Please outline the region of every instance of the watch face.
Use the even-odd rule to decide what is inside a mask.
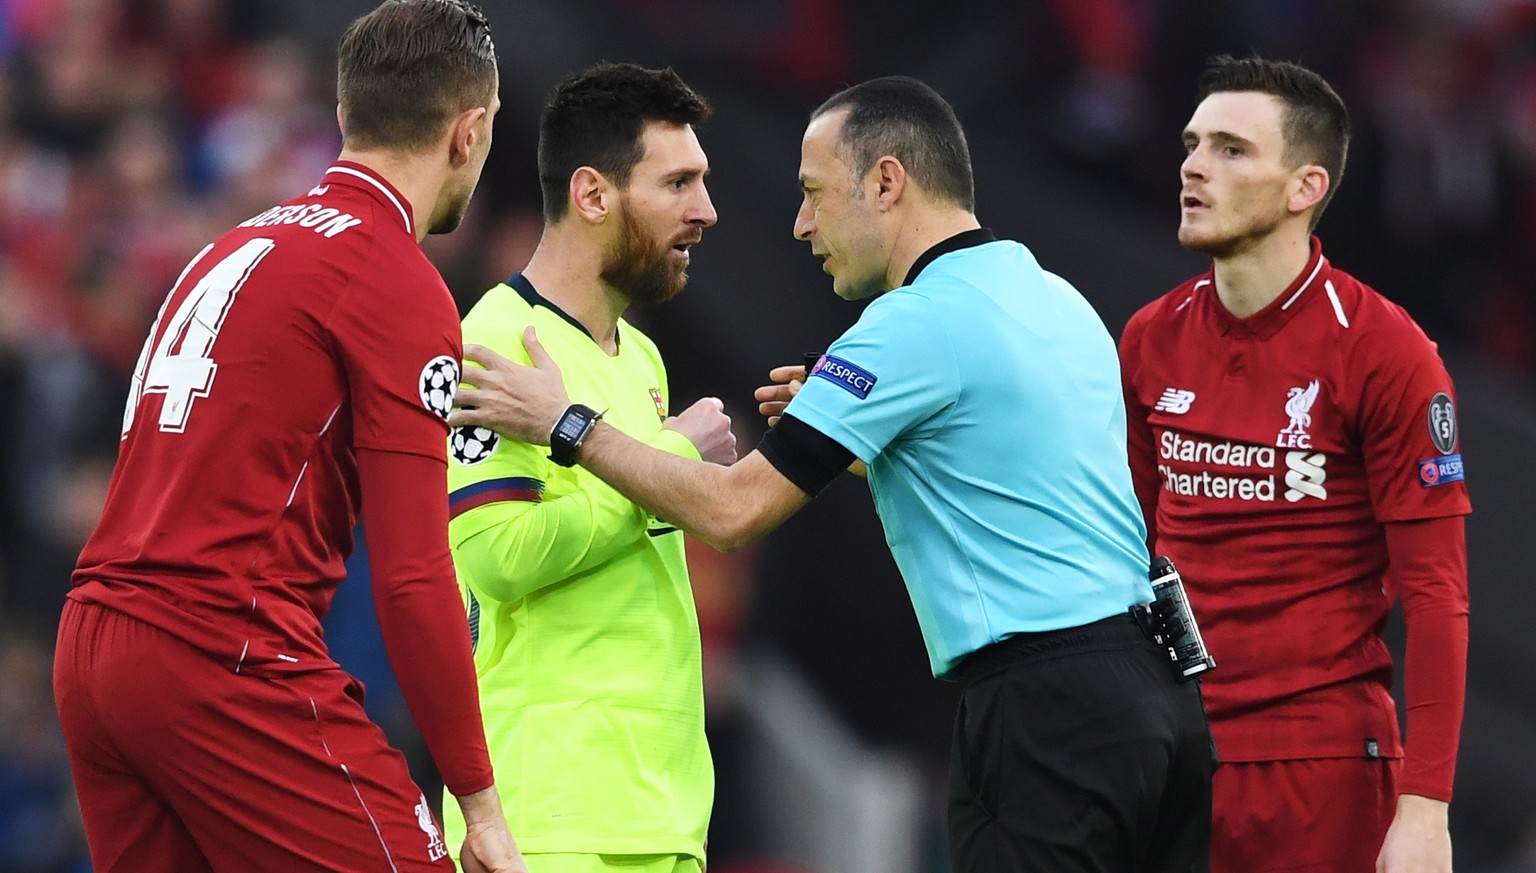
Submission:
[[[588,407],[573,404],[562,415],[550,433],[550,459],[557,465],[569,467],[576,463],[576,454],[583,440],[601,415]]]
[[[574,440],[581,435],[583,428],[583,421],[579,415],[567,412],[557,425],[557,430],[560,437],[565,440]]]

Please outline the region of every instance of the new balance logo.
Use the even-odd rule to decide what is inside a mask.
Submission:
[[[1170,387],[1165,389],[1154,408],[1157,411],[1173,414],[1184,414],[1188,412],[1196,396],[1196,392]]]

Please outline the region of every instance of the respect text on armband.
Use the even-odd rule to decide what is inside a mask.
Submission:
[[[844,359],[826,353],[809,372],[808,378],[820,378],[832,382],[860,399],[866,399],[878,380],[873,373]]]

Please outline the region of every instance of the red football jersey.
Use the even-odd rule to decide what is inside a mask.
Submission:
[[[1392,664],[1380,632],[1397,592],[1392,589],[1383,523],[1465,515],[1470,509],[1460,460],[1452,384],[1433,344],[1402,309],[1328,262],[1314,238],[1311,259],[1291,287],[1267,308],[1245,319],[1234,318],[1220,302],[1209,272],[1139,310],[1127,326],[1120,346],[1128,409],[1130,459],[1156,553],[1168,555],[1179,568],[1217,669],[1204,678],[1205,699],[1221,758],[1238,761],[1403,753],[1391,694]]]
[[[338,162],[309,193],[255,216],[221,236],[192,260],[164,302],[138,361],[124,417],[122,441],[102,520],[80,556],[72,597],[104,604],[162,628],[246,673],[331,668],[320,628],[351,547],[360,500],[354,446],[445,458],[446,421],[461,354],[459,323],[451,296],[410,232],[411,216],[400,194],[363,166]]]
[[[160,310],[137,364],[125,412],[120,449],[102,519],[79,559],[70,598],[114,608],[175,635],[240,673],[263,675],[334,668],[319,624],[341,579],[361,506],[368,505],[375,609],[396,679],[446,783],[458,795],[491,785],[465,620],[447,545],[446,422],[457,389],[462,346],[456,307],[443,281],[417,243],[410,204],[387,181],[365,166],[339,160],[309,192],[242,222],[199,253],[183,272]]]

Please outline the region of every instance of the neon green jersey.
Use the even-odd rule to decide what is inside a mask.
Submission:
[[[469,616],[486,734],[503,807],[521,851],[533,853],[682,854],[702,857],[714,786],[713,768],[705,738],[699,628],[684,557],[683,533],[649,515],[581,467],[563,468],[548,460],[548,449],[502,438],[483,429],[457,429],[450,438],[450,542]],[[610,358],[578,324],[546,300],[520,274],[488,291],[463,322],[464,341],[486,346],[519,363],[528,363],[521,333],[530,323],[561,371],[571,400],[603,411],[606,422],[657,448],[698,458],[697,451],[684,436],[661,427],[668,408],[665,370],[654,343],[622,319],[618,326],[619,353]],[[456,852],[466,830],[456,802],[445,796],[444,819],[449,844]]]

